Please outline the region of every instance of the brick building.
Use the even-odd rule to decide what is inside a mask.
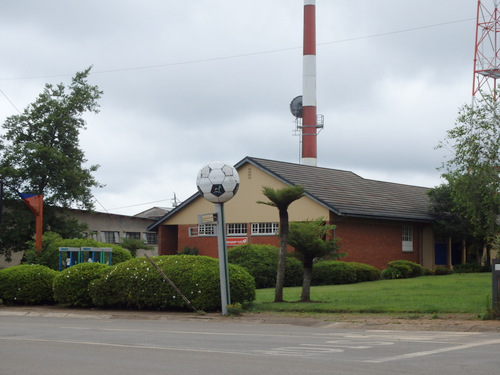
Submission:
[[[404,259],[420,263],[426,268],[434,268],[436,257],[436,242],[432,228],[433,219],[428,212],[427,188],[365,179],[349,171],[296,164],[250,157],[246,157],[235,165],[240,177],[240,186],[237,195],[224,205],[228,248],[245,243],[280,245],[276,235],[279,221],[277,208],[256,203],[267,200],[262,193],[262,187],[267,186],[277,189],[292,185],[301,185],[305,187],[306,195],[289,206],[289,221],[304,221],[322,217],[330,223],[336,225],[335,236],[340,238],[340,251],[349,255],[341,260],[364,262],[383,270],[390,260]],[[198,192],[146,229],[158,232],[158,252],[163,255],[174,254],[186,247],[197,247],[201,255],[217,257],[217,242],[214,225],[198,223],[198,215],[215,212],[214,204],[206,201]]]

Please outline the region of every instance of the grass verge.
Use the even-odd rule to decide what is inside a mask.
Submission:
[[[345,285],[318,286],[311,288],[311,299],[316,302],[306,303],[296,302],[300,299],[301,287],[284,288],[284,299],[289,302],[279,303],[274,303],[274,289],[263,289],[257,290],[256,299],[253,303],[251,309],[256,312],[298,312],[305,313],[309,312],[326,313],[393,313],[438,314],[446,313],[473,314],[483,315],[491,305],[491,273],[478,273],[476,274],[455,274],[443,276],[425,276],[416,278],[396,280],[384,280]]]

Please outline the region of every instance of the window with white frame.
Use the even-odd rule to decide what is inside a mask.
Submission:
[[[125,238],[129,239],[133,239],[140,240],[140,232],[125,232],[124,235]]]
[[[157,237],[157,233],[155,232],[144,232],[145,233],[142,233],[144,242],[149,245],[156,245],[158,242]]]
[[[214,236],[216,233],[216,224],[201,224],[196,227],[193,227],[189,228],[189,236],[191,237],[204,236]]]
[[[101,234],[101,238],[102,242],[107,243],[118,244],[120,241],[119,232],[115,231],[102,231]]]
[[[405,252],[412,252],[413,250],[413,227],[408,225],[404,225],[402,228],[402,251]]]
[[[227,224],[227,235],[231,236],[246,235],[247,235],[247,224],[245,223],[230,223],[232,224]]]
[[[259,235],[276,234],[278,231],[278,223],[252,223],[251,226],[251,234],[254,235]]]

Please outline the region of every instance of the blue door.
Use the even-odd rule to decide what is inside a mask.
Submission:
[[[436,243],[435,246],[435,264],[438,265],[447,265],[447,244],[445,243]]]

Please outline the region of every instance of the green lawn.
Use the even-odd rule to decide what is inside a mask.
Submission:
[[[261,289],[256,291],[256,299],[252,306],[253,311],[327,312],[386,313],[425,313],[429,314],[448,313],[484,314],[491,306],[492,284],[490,272],[476,274],[455,274],[444,276],[427,276],[409,279],[395,280],[385,280],[345,285],[317,286],[311,288],[311,300],[317,301],[310,303],[299,303],[301,287],[285,288],[284,295],[285,303],[273,303],[274,297],[274,289]]]

